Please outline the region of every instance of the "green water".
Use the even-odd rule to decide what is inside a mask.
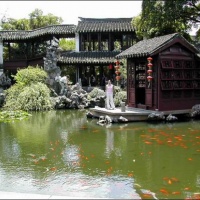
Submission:
[[[65,111],[55,111],[35,113],[27,120],[17,121],[10,123],[0,123],[0,190],[5,191],[24,192],[55,195],[68,195],[72,197],[87,198],[106,198],[143,199],[190,199],[199,198],[200,194],[200,121],[196,121],[169,123],[159,123],[155,124],[143,122],[139,122],[124,124],[113,124],[109,126],[100,126],[96,124],[97,119],[86,119],[86,111],[74,110],[67,110]]]

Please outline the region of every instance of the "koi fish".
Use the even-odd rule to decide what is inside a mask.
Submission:
[[[168,184],[172,184],[172,182],[169,178],[168,183]]]
[[[160,192],[166,195],[170,194],[169,193],[169,191],[163,188],[159,190],[161,191]]]
[[[58,169],[55,167],[53,167],[49,170],[54,171]]]
[[[129,172],[128,177],[133,177],[133,175],[134,174],[130,173]]]
[[[150,194],[142,194],[142,197],[145,198],[152,198],[152,195]]]
[[[152,144],[152,142],[146,141],[144,142],[147,144]]]

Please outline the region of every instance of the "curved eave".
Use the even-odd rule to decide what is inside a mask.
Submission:
[[[31,39],[36,38],[41,36],[50,35],[67,35],[70,37],[74,36],[75,35],[75,31],[76,27],[75,25],[53,25],[51,26],[45,27],[37,29],[26,31],[0,31],[0,39],[4,41],[28,40]]]
[[[118,56],[117,54],[116,58],[119,59],[123,59],[123,58],[127,59],[128,58],[141,57],[149,56],[151,54],[149,53],[138,53],[136,54],[131,54],[123,55],[119,56],[121,55]]]

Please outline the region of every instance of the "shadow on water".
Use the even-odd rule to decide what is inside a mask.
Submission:
[[[194,195],[199,195],[200,181],[200,172],[199,168],[200,162],[200,129],[199,120],[194,120],[169,123],[171,122],[143,122],[114,124],[103,126],[99,126],[96,119],[86,119],[86,111],[76,110],[61,110],[55,111],[33,113],[32,117],[26,120],[0,124],[0,177],[1,183],[0,190],[62,195],[82,197],[102,198],[155,199],[171,199],[194,198]]]

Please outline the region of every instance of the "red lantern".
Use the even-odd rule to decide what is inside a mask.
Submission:
[[[118,60],[116,61],[116,65],[119,65],[120,64]]]
[[[150,81],[154,78],[151,76],[149,76],[147,77],[148,81]]]
[[[120,75],[120,72],[118,71],[114,72],[117,74],[115,75]]]
[[[153,59],[151,57],[148,57],[147,59],[150,63]]]
[[[115,69],[118,70],[120,68],[117,64],[117,66],[115,66]]]
[[[113,67],[113,65],[111,63],[109,66],[110,71]]]
[[[148,63],[148,66],[149,68],[153,66],[153,64],[152,63]]]
[[[119,81],[120,80],[120,76],[116,76],[116,80]]]
[[[147,73],[152,73],[153,71],[149,69],[148,71],[147,69]]]

